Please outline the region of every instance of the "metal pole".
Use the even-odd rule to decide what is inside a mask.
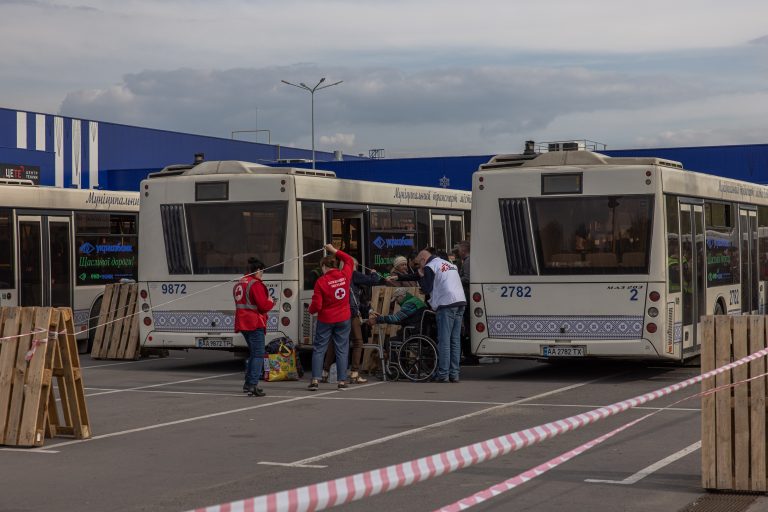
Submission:
[[[316,165],[315,152],[315,140],[314,129],[315,125],[314,120],[314,89],[310,91],[311,93],[311,127],[312,149],[312,169],[314,170]]]

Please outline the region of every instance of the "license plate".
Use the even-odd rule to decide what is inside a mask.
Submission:
[[[541,349],[542,356],[547,357],[585,357],[586,351],[584,346],[550,346],[542,346]]]
[[[231,348],[233,344],[232,338],[214,337],[206,337],[202,338],[196,338],[196,346],[199,348]]]

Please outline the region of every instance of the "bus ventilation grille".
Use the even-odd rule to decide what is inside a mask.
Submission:
[[[674,316],[674,303],[668,303],[667,307],[666,322],[666,340],[667,346],[673,346],[674,340],[675,317]]]
[[[527,199],[499,199],[502,228],[509,271],[510,275],[536,275],[529,228],[527,204]]]

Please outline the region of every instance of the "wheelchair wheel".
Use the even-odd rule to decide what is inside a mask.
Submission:
[[[398,380],[400,376],[400,372],[398,366],[394,362],[385,364],[386,380],[389,381],[394,382]]]
[[[401,372],[405,377],[412,381],[417,382],[424,381],[430,378],[436,370],[438,364],[437,349],[434,343],[430,338],[421,335],[417,335],[409,338],[403,342],[398,352],[397,362]]]

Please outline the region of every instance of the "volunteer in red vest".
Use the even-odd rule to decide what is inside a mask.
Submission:
[[[265,396],[264,391],[257,385],[262,372],[265,349],[265,338],[268,315],[274,304],[270,297],[267,289],[262,280],[265,264],[256,258],[248,258],[248,274],[244,275],[234,287],[233,294],[236,306],[235,317],[235,331],[241,333],[245,339],[249,349],[249,357],[247,361],[245,383],[242,390],[250,396]]]
[[[312,301],[309,307],[309,314],[317,314],[317,323],[313,343],[312,380],[308,388],[312,392],[318,390],[325,354],[330,340],[333,339],[336,355],[337,380],[339,389],[347,389],[347,370],[351,321],[351,314],[349,294],[354,263],[352,257],[330,244],[326,244],[325,248],[328,255],[321,260],[321,269],[323,274],[315,283]]]

